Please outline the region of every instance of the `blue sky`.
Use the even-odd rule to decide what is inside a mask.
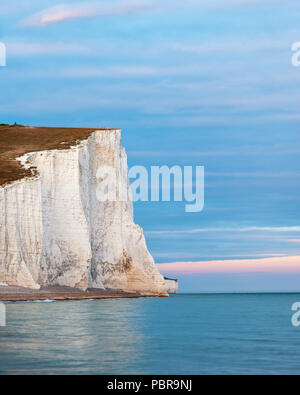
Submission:
[[[178,261],[197,261],[223,259],[259,258],[300,254],[300,215],[299,204],[300,182],[300,111],[300,69],[291,65],[291,45],[300,39],[300,5],[298,1],[255,0],[192,0],[188,1],[126,0],[63,2],[40,0],[13,0],[0,3],[0,40],[7,45],[7,68],[0,68],[0,122],[58,126],[119,127],[123,129],[123,144],[128,151],[129,165],[204,165],[206,170],[205,211],[195,214],[185,213],[184,203],[136,203],[135,220],[144,228],[149,248],[158,263]],[[184,290],[197,289],[194,278],[183,279]],[[285,279],[284,288],[294,287],[295,279]],[[229,280],[226,276],[226,289],[237,280]],[[215,287],[214,279],[208,279],[208,283]],[[255,278],[249,286],[255,288]]]

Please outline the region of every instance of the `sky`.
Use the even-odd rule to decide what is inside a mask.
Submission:
[[[300,5],[298,0],[191,0],[187,1],[129,0],[90,1],[22,0],[0,1],[0,40],[7,46],[7,67],[0,67],[0,123],[17,123],[32,125],[122,128],[122,143],[127,150],[129,165],[156,166],[205,166],[205,209],[198,213],[185,213],[185,202],[139,202],[135,204],[135,219],[144,229],[149,249],[163,273],[179,278],[181,292],[292,290],[300,290],[300,271],[288,264],[288,256],[300,262],[300,214],[299,205],[300,183],[300,89],[300,67],[292,67],[292,43],[300,41]],[[280,270],[254,271],[258,264],[264,265],[264,258],[273,258],[280,262]],[[229,269],[224,272],[213,269],[214,262],[225,261]],[[183,271],[184,262],[199,262],[196,269]],[[210,262],[212,266],[209,273],[199,270]],[[245,272],[245,265],[250,259],[253,268]]]

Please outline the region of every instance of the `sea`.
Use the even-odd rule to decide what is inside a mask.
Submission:
[[[292,325],[293,304],[300,301],[300,294],[283,293],[255,294],[180,294],[165,298],[119,299],[29,303],[6,303],[7,318],[6,327],[0,327],[0,374],[6,374],[151,374],[155,375],[164,374],[300,374],[300,326]]]

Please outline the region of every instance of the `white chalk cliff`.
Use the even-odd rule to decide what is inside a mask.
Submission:
[[[178,280],[174,279],[166,278],[165,276],[165,282],[167,287],[168,293],[173,294],[177,294],[178,292]]]
[[[15,182],[0,189],[0,283],[37,289],[41,286],[57,285],[75,287],[83,289],[91,288],[114,289],[150,294],[166,294],[167,290],[165,281],[158,271],[152,257],[147,249],[142,229],[134,223],[130,188],[128,178],[127,158],[125,151],[121,146],[121,135],[119,130],[100,130],[92,133],[88,139],[69,149],[44,151],[27,154],[21,159],[26,167],[36,168],[36,175]],[[108,182],[115,187],[117,201],[101,201],[101,182]],[[127,201],[118,201],[124,191],[128,193]],[[116,182],[109,180],[110,174],[116,174]]]

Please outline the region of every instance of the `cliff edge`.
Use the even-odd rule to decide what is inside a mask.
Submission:
[[[42,286],[63,286],[79,288],[84,290],[88,288],[112,289],[149,295],[167,295],[167,289],[164,279],[158,271],[153,259],[147,248],[142,229],[134,223],[132,202],[128,176],[127,159],[125,151],[121,146],[121,130],[113,129],[23,128],[4,129],[0,128],[0,278],[0,284],[38,289]],[[102,200],[103,182],[111,186],[115,191],[116,200]],[[16,135],[14,140],[10,134]]]
[[[177,279],[173,279],[165,277],[164,278],[168,291],[169,294],[177,294],[178,292],[178,281]]]

